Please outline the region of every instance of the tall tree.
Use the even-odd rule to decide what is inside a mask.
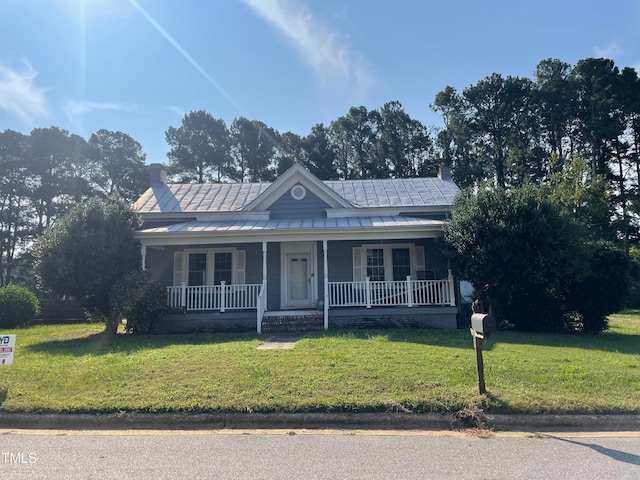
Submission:
[[[576,104],[573,84],[570,79],[572,65],[552,58],[541,61],[537,66],[535,72],[538,98],[539,116],[541,128],[541,135],[545,138],[549,148],[550,161],[548,167],[548,175],[550,176],[560,171],[573,154],[572,142],[570,137],[571,129],[576,113]]]
[[[491,165],[496,185],[502,187],[506,186],[509,173],[509,152],[515,139],[526,143],[527,130],[531,124],[529,119],[525,118],[531,111],[530,107],[532,84],[530,80],[513,77],[503,78],[500,74],[494,74],[463,90],[463,96],[468,105],[468,110],[470,115],[471,125],[477,141],[487,160]],[[521,183],[521,179],[516,179],[516,184]],[[522,151],[522,142],[520,147]]]
[[[91,165],[90,174],[92,183],[100,194],[108,196],[116,194],[129,201],[135,200],[146,188],[148,184],[148,175],[145,160],[146,156],[142,150],[142,146],[129,135],[119,131],[112,131],[101,129],[91,135],[88,142],[89,156]]]
[[[329,134],[329,129],[325,127],[321,122],[313,126],[310,133],[303,140],[302,146],[306,153],[306,162],[305,166],[316,176],[322,180],[333,180],[338,179],[334,165],[336,158],[336,153],[331,141]]]
[[[418,121],[410,117],[404,110],[399,100],[385,103],[380,109],[379,114],[376,143],[377,162],[375,161],[377,171],[380,177],[390,176],[396,178],[404,178],[422,175],[435,174],[437,170],[432,153],[432,142],[425,127]]]
[[[251,182],[270,181],[274,179],[274,163],[279,134],[274,129],[257,120],[249,120],[243,117],[238,117],[232,123],[230,129],[232,142],[231,146],[234,168],[233,179],[240,182],[247,181]]]
[[[35,215],[33,208],[30,175],[28,168],[28,138],[23,134],[10,130],[0,131],[0,288],[11,283],[16,257],[21,247],[24,248],[34,234],[34,227],[33,222]]]
[[[278,176],[283,173],[295,163],[299,163],[305,165],[308,163],[306,159],[306,153],[303,147],[303,141],[300,136],[292,132],[286,132],[280,135],[277,147],[277,164],[276,173]]]
[[[229,151],[230,145],[229,132],[223,119],[216,119],[210,114],[202,110],[190,112],[183,117],[180,127],[169,127],[165,134],[166,141],[170,145],[170,150],[167,155],[170,161],[167,172],[176,176],[183,182],[194,181],[201,183],[210,180],[221,182],[229,173]]]
[[[442,116],[445,128],[439,132],[436,138],[436,144],[441,153],[442,163],[447,166],[452,168],[453,177],[456,183],[463,188],[469,187],[486,178],[485,166],[478,159],[473,144],[473,139],[467,107],[461,95],[452,86],[448,86],[436,95],[434,103],[429,106],[434,111]]]
[[[372,153],[375,146],[377,128],[379,117],[378,112],[374,111],[369,112],[364,106],[350,108],[348,114],[330,123],[330,137],[336,151],[336,167],[341,178],[346,179],[373,178],[383,177],[386,172],[379,171],[379,166],[375,164]]]
[[[87,146],[84,138],[57,127],[33,129],[29,136],[30,154],[30,167],[35,187],[33,191],[33,198],[37,214],[36,234],[40,234],[51,225],[58,216],[67,212],[77,199],[83,196],[78,190],[79,185],[86,185],[86,181],[78,183],[77,170],[83,171],[87,156]]]
[[[585,157],[590,160],[592,176],[609,174],[608,167],[612,150],[612,142],[622,134],[624,127],[620,105],[620,89],[619,72],[613,61],[605,59],[599,59],[589,58],[578,62],[572,72],[572,80],[575,85],[578,101],[578,116]]]

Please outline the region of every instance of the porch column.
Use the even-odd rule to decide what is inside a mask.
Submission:
[[[146,257],[147,249],[146,245],[141,245],[141,266],[143,271],[146,271]]]
[[[266,302],[267,296],[267,242],[263,240],[262,245],[262,255],[263,259],[262,264],[262,270],[263,274],[262,279],[262,283],[264,287],[265,309],[267,310]]]
[[[448,303],[452,306],[455,306],[456,302],[455,301],[455,289],[454,280],[451,269],[448,269],[448,276],[449,296],[450,302]]]
[[[329,299],[329,292],[328,269],[328,241],[323,239],[323,248],[324,282],[324,301],[323,305],[324,311],[324,329],[327,330],[328,328],[328,321]]]

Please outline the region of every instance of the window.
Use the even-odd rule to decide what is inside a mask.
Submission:
[[[424,247],[411,244],[385,244],[381,245],[364,245],[353,248],[353,281],[361,281],[368,277],[372,281],[404,281],[409,276],[413,278],[420,278],[420,274],[424,272],[425,266]]]
[[[366,250],[367,252],[367,277],[372,281],[385,281],[384,255],[384,250],[380,248],[371,248]]]
[[[232,252],[215,252],[214,255],[214,284],[219,285],[223,281],[227,284],[232,284],[232,274],[233,270],[232,265]]]
[[[173,281],[174,285],[179,285],[185,281],[189,286],[218,285],[223,281],[226,285],[235,284],[244,284],[246,276],[246,251],[233,248],[222,248],[218,249],[188,249],[174,252]]]
[[[188,257],[188,286],[197,286],[206,285],[207,281],[206,273],[207,269],[207,253],[190,253]]]
[[[410,248],[392,248],[392,262],[393,280],[398,281],[405,280],[407,276],[411,276]]]

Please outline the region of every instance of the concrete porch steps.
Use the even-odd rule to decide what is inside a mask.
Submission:
[[[313,331],[318,331],[324,329],[324,318],[323,311],[319,310],[290,310],[286,311],[271,311],[265,312],[262,321],[262,333],[266,334],[277,333],[303,333]]]

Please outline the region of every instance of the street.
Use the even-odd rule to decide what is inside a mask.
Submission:
[[[202,479],[497,479],[640,479],[640,433],[552,434],[499,433],[489,438],[455,432],[282,430],[278,431],[249,430],[193,431],[126,431],[0,430],[0,478],[23,479]]]

